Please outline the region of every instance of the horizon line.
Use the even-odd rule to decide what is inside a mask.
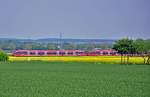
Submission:
[[[72,38],[64,37],[66,38],[52,37],[43,37],[39,38],[41,37],[37,38],[33,38],[29,37],[31,38],[21,37],[0,37],[0,39],[21,39],[30,40],[34,40],[47,39],[80,39],[84,40],[85,39],[98,40],[117,40],[127,38],[135,40],[136,39],[142,39],[146,40],[150,39],[150,38],[142,38],[138,37],[140,38],[133,37],[129,37],[115,38],[98,38],[100,39],[96,38]]]

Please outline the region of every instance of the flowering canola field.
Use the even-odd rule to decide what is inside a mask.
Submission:
[[[53,62],[57,61],[62,62],[60,61],[65,62],[105,62],[116,63],[120,63],[121,57],[119,56],[52,56],[44,57],[46,56],[42,57],[43,56],[39,57],[18,57],[10,56],[9,59],[11,61],[49,61]],[[132,63],[143,63],[143,58],[141,57],[130,57],[129,62]]]

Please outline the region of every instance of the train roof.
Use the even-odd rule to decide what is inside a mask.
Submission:
[[[76,51],[80,52],[84,52],[84,50],[15,50],[15,52],[28,52],[26,51],[35,52],[46,52],[44,51],[48,52],[52,52],[63,51],[61,52],[65,51],[70,52]],[[116,50],[112,49],[108,50],[93,50],[91,51],[102,52],[118,52]]]
[[[116,50],[112,49],[108,50],[95,50],[93,51],[97,51],[108,52],[116,52]]]
[[[82,50],[14,50],[20,52],[30,51],[37,52],[35,51],[42,52],[44,51],[49,52],[62,51],[69,51],[67,52],[76,51],[84,51]]]

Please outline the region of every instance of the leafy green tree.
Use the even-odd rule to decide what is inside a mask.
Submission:
[[[32,44],[32,49],[35,50],[47,50],[47,45],[46,44],[42,44],[38,43],[39,44]]]
[[[95,45],[93,44],[87,44],[87,45],[86,49],[89,50],[89,51],[94,49],[95,47]]]
[[[136,54],[142,57],[143,57],[144,61],[143,63],[146,64],[150,64],[150,40],[148,40],[138,39],[134,41],[134,43],[136,50]]]
[[[120,52],[121,56],[121,63],[128,63],[129,62],[129,58],[130,54],[134,54],[135,52],[135,45],[133,44],[133,40],[129,40],[128,38],[126,38],[116,41],[114,45],[113,44],[113,49],[117,50],[119,54]],[[127,54],[127,59],[126,57]]]
[[[54,44],[49,44],[51,43],[47,44],[47,49],[50,50],[56,50],[57,48],[58,47]]]
[[[146,64],[150,64],[150,40],[146,40],[145,42],[145,46],[146,52],[147,60]]]
[[[109,46],[106,44],[102,44],[101,43],[100,48],[106,50],[104,49],[109,49]]]
[[[23,49],[28,50],[32,50],[32,44],[24,44],[23,47]]]
[[[9,58],[7,54],[1,51],[0,52],[0,61],[8,61],[8,57]]]
[[[134,43],[136,50],[137,51],[135,51],[137,55],[139,55],[143,57],[144,61],[143,63],[145,64],[146,62],[146,58],[148,57],[145,56],[146,52],[146,44],[144,40],[142,39],[136,39],[134,42]]]
[[[65,44],[64,49],[71,50],[75,50],[76,49],[76,45],[72,43],[66,45]]]
[[[85,44],[79,44],[75,47],[80,50],[85,50],[86,46],[85,48]]]
[[[146,48],[145,50],[145,41],[142,39],[136,39],[134,42],[134,44],[136,48],[136,52],[140,54],[145,52]]]

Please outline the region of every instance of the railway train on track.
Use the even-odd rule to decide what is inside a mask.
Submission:
[[[12,55],[17,57],[18,55],[18,57],[21,56],[116,56],[120,54],[115,50],[111,49],[112,50],[94,50],[90,51],[78,50],[17,50],[13,51]]]

